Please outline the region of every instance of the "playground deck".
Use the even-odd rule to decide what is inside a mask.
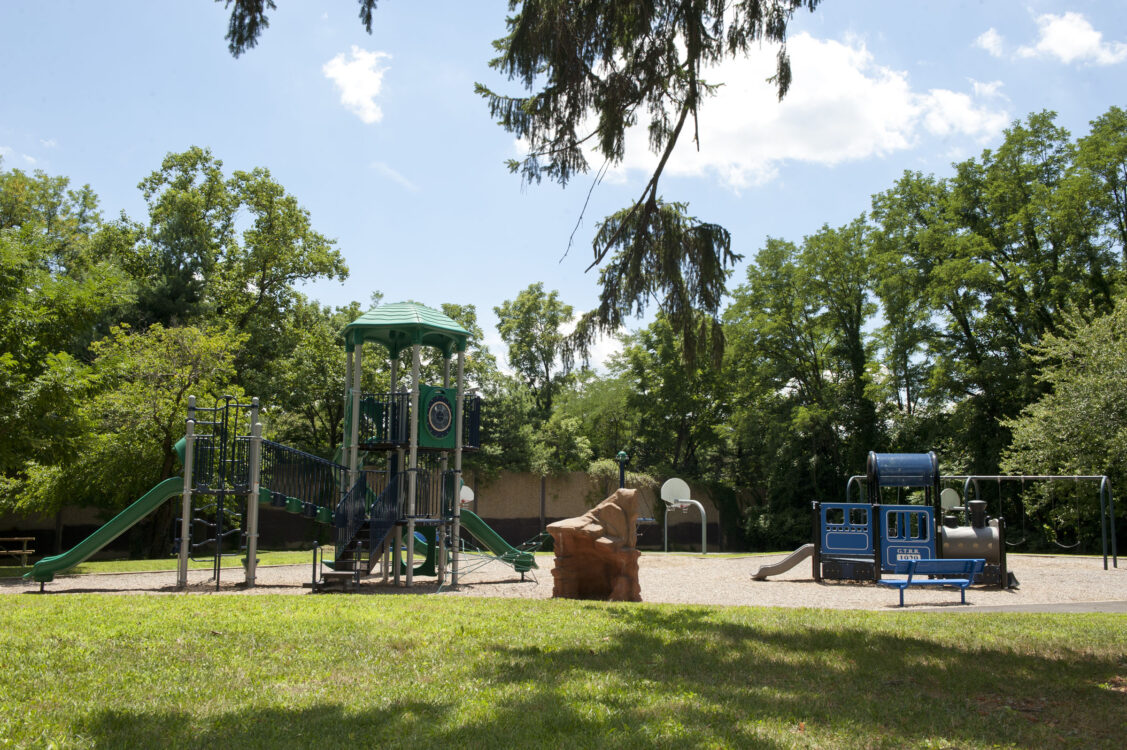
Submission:
[[[763,582],[750,579],[761,565],[783,559],[784,555],[731,556],[643,553],[640,559],[640,577],[643,601],[681,604],[804,607],[839,609],[900,610],[895,595],[877,585],[841,582],[814,583],[811,577],[808,563]],[[1120,602],[1127,609],[1127,567],[1104,571],[1099,557],[1010,555],[1012,569],[1022,586],[1016,591],[977,587],[968,590],[966,607],[947,590],[916,591],[904,609],[941,608],[963,611],[1016,605],[1034,609],[1088,604],[1092,609],[1109,606],[1106,602]],[[551,556],[540,556],[536,578],[522,582],[512,568],[496,562],[468,572],[458,589],[443,589],[439,596],[478,596],[547,599],[552,593]],[[49,595],[84,592],[155,594],[175,593],[175,572],[127,574],[59,575],[49,588]],[[309,564],[258,568],[258,587],[247,593],[234,583],[241,575],[227,575],[218,595],[308,594]],[[435,594],[433,579],[417,578],[413,589],[397,589],[372,579],[361,582],[359,594]],[[37,592],[38,586],[18,579],[0,579],[0,595]],[[215,595],[214,585],[206,584],[211,571],[191,571],[189,591]]]

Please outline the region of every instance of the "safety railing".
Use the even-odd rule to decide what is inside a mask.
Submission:
[[[401,445],[409,442],[409,419],[410,393],[384,393],[382,394],[363,394],[360,401],[359,442],[363,444],[388,444]]]
[[[304,504],[310,504],[318,508],[335,509],[342,487],[347,486],[348,468],[311,454],[268,440],[262,440],[260,486],[278,494],[298,499]]]
[[[420,469],[417,473],[417,484],[413,518],[438,519],[450,520],[455,512],[457,475],[452,469],[442,472],[434,472]],[[404,502],[404,514],[408,513]]]
[[[480,396],[470,396],[464,398],[463,411],[464,409],[463,447],[473,449],[481,449],[481,410],[482,400]]]
[[[402,495],[401,489],[406,472],[400,472],[388,479],[386,472],[365,472],[374,478],[383,481],[384,485],[379,492],[368,491],[369,499],[374,493],[375,497],[369,507],[369,534],[368,547],[374,554],[399,519],[400,513],[400,499]]]
[[[358,438],[360,444],[370,446],[407,446],[410,441],[410,393],[400,393],[363,394],[360,400]],[[480,396],[469,396],[464,398],[463,447],[471,449],[481,448],[481,408],[482,400]]]
[[[339,502],[333,515],[334,539],[336,550],[336,561],[344,558],[346,548],[353,542],[361,528],[368,518],[368,501],[366,477],[362,473],[359,479],[348,492]]]

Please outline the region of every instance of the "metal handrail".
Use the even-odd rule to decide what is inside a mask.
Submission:
[[[268,440],[262,440],[260,486],[274,492],[297,498],[303,502],[332,509],[336,507],[341,488],[347,485],[348,468],[344,466],[303,451]]]
[[[334,528],[335,554],[334,560],[338,561],[342,559],[345,548],[354,540],[363,524],[368,520],[367,484],[366,476],[362,473],[355,484],[337,505],[334,514]]]

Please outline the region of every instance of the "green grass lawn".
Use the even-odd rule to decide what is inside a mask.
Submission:
[[[172,571],[177,569],[177,559],[173,557],[158,559],[87,561],[65,571],[62,575],[97,573],[115,573],[161,571]],[[265,551],[258,554],[259,565],[312,564],[312,551]],[[0,566],[0,578],[20,577],[32,567]],[[224,567],[242,568],[244,555],[226,557]],[[212,569],[211,559],[189,562],[190,569]],[[330,546],[326,551],[325,560],[332,560],[333,550]]]
[[[0,603],[0,747],[329,747],[484,748],[911,747],[1121,747],[1127,726],[1127,617],[1111,615],[885,613],[461,598],[414,595],[363,596],[37,595],[6,595]]]
[[[177,561],[174,557],[160,559],[88,561],[66,571],[61,575],[97,573],[115,573],[177,570]],[[310,564],[312,560],[312,551],[270,551],[260,552],[258,556],[261,565]],[[0,565],[0,578],[9,578],[20,577],[32,567],[10,566]],[[710,558],[733,558],[776,555],[782,553],[708,553]],[[228,557],[223,567],[241,568],[243,555]],[[213,563],[209,560],[188,563],[191,569],[211,569]],[[535,554],[538,559],[550,559],[554,557],[554,552],[537,551]],[[333,559],[333,549],[330,545],[325,551],[325,560]],[[696,556],[700,553],[668,553]]]

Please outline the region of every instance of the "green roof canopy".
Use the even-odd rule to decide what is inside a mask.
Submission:
[[[374,308],[344,327],[343,332],[347,351],[353,351],[357,345],[371,340],[384,344],[392,357],[398,356],[399,352],[417,343],[440,349],[447,358],[455,351],[465,351],[469,333],[451,318],[436,310],[417,303],[403,302],[384,305]]]

